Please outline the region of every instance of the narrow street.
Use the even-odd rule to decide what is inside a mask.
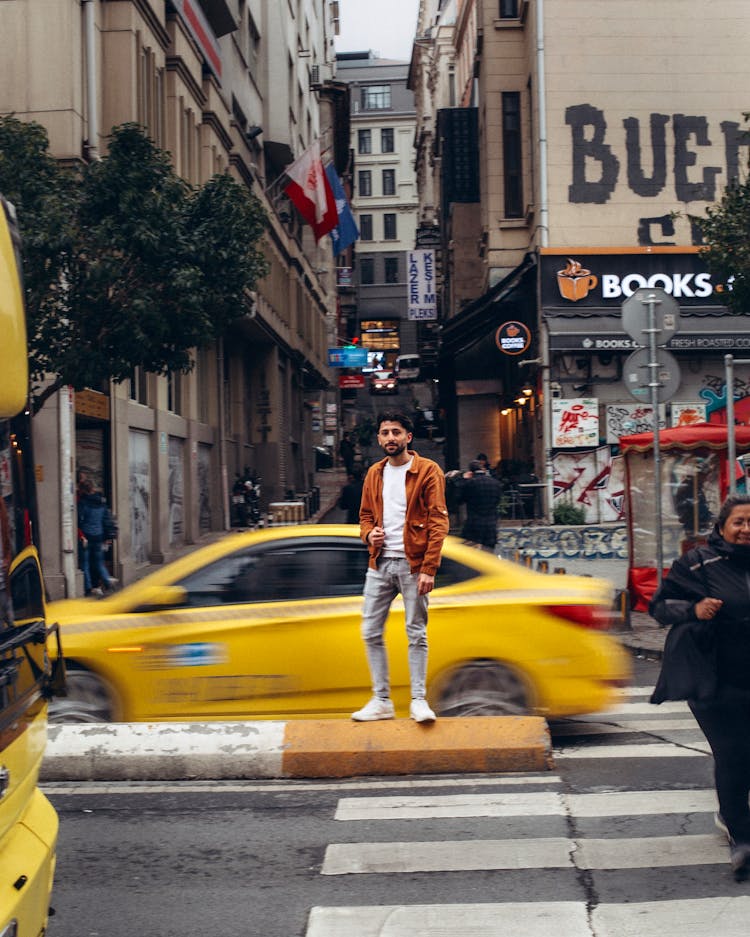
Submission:
[[[556,764],[551,771],[528,775],[444,776],[295,782],[50,784],[44,787],[62,817],[51,937],[128,937],[136,932],[172,937],[205,932],[230,937],[368,937],[382,933],[387,919],[389,937],[433,937],[437,933],[484,937],[506,933],[510,918],[519,934],[547,936],[554,930],[568,937],[637,933],[642,937],[682,937],[688,918],[699,934],[715,933],[715,917],[721,912],[721,933],[733,937],[745,934],[750,885],[735,883],[729,871],[727,843],[713,825],[715,799],[706,744],[683,703],[651,707],[646,701],[657,672],[655,661],[637,660],[634,684],[616,710],[551,725]]]

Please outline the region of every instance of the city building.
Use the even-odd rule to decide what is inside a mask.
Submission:
[[[162,378],[137,368],[130,381],[73,393],[67,388],[47,403],[34,421],[45,575],[51,597],[81,594],[76,567],[74,480],[77,471],[87,473],[104,492],[120,522],[113,562],[115,575],[126,583],[179,554],[186,546],[232,525],[230,498],[233,480],[247,469],[261,476],[263,507],[288,495],[313,498],[316,447],[336,444],[337,396],[327,362],[327,348],[336,342],[337,295],[333,259],[328,237],[318,244],[282,192],[283,170],[316,139],[342,174],[349,163],[348,96],[334,80],[338,3],[327,0],[281,3],[276,0],[60,0],[52,5],[21,0],[0,5],[3,64],[0,113],[40,123],[48,130],[53,155],[71,165],[105,155],[111,127],[135,121],[171,156],[176,171],[192,184],[201,185],[215,173],[229,171],[263,201],[269,220],[262,247],[270,269],[248,301],[246,314],[217,345],[197,351],[194,371]]]
[[[550,517],[556,499],[575,498],[591,522],[622,517],[623,474],[618,445],[620,435],[654,426],[643,367],[630,356],[646,339],[629,334],[621,305],[640,287],[664,289],[679,305],[679,328],[666,343],[677,365],[675,389],[660,407],[662,421],[669,426],[688,418],[725,420],[724,353],[742,354],[748,341],[748,319],[728,315],[720,285],[713,282],[701,259],[699,219],[747,164],[747,140],[743,133],[749,65],[742,42],[750,27],[750,8],[740,0],[711,5],[692,0],[585,1],[581,0],[421,0],[410,77],[417,104],[420,222],[437,226],[441,243],[441,397],[448,416],[448,467],[463,466],[480,449],[513,474],[530,461],[544,482],[545,510]],[[734,388],[744,404],[750,374],[740,370]]]
[[[370,366],[392,371],[398,354],[418,352],[417,323],[408,319],[407,285],[408,281],[407,255],[415,246],[417,207],[417,188],[413,156],[415,113],[413,94],[407,88],[408,63],[377,58],[373,51],[341,53],[337,56],[337,80],[348,87],[350,95],[351,143],[354,164],[352,202],[360,233],[357,245],[354,278],[357,305],[350,308],[347,338],[358,336],[362,346],[369,350]]]

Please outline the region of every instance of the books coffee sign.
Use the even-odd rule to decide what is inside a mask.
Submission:
[[[565,399],[560,398],[552,400],[553,448],[595,447],[599,442],[599,421],[598,400],[594,398],[575,398]]]
[[[514,355],[518,355],[523,353],[528,349],[531,342],[531,333],[527,326],[523,323],[516,321],[509,321],[500,326],[497,330],[495,336],[495,341],[497,346],[503,354]]]
[[[407,252],[408,282],[408,319],[412,321],[428,321],[437,319],[437,304],[435,274],[435,258],[433,250],[422,249]]]

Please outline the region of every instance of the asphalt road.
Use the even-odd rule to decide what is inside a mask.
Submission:
[[[618,910],[644,900],[675,902],[675,926],[685,927],[681,901],[732,897],[749,892],[732,882],[723,859],[695,866],[689,858],[693,840],[687,838],[679,858],[655,872],[633,857],[633,842],[647,844],[651,839],[695,834],[708,852],[725,849],[712,831],[711,808],[683,810],[679,807],[685,794],[711,798],[711,761],[700,748],[701,736],[684,715],[639,703],[627,703],[620,712],[584,717],[551,726],[556,760],[554,771],[521,777],[499,776],[361,779],[344,782],[284,782],[75,785],[48,785],[45,789],[60,813],[61,831],[50,937],[166,937],[207,934],[223,937],[363,937],[383,932],[369,919],[383,908],[399,908],[387,933],[396,937],[437,933],[407,919],[414,906],[446,906],[445,937],[495,937],[471,922],[496,902],[523,918],[540,914],[550,903],[564,913],[580,904]],[[628,856],[638,867],[575,869],[553,857],[561,842],[591,840],[590,849],[614,839],[610,854]],[[628,796],[627,816],[577,808],[581,797],[606,804]],[[634,682],[641,688],[654,684],[656,663],[638,660]],[[496,804],[508,794],[531,799],[519,809]],[[567,799],[568,810],[537,809],[550,797]],[[367,863],[384,861],[395,863],[392,872],[366,872]],[[450,913],[465,905],[461,926],[451,930]],[[675,798],[676,811],[652,807],[663,797]],[[509,867],[501,857],[508,840],[516,853]],[[488,803],[495,807],[466,809],[465,804]],[[659,937],[681,933],[664,925]],[[580,937],[573,925],[564,937]]]

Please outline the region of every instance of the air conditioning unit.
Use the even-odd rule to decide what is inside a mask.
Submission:
[[[310,67],[310,86],[311,90],[318,89],[322,87],[331,77],[331,66],[327,64],[315,64]]]

